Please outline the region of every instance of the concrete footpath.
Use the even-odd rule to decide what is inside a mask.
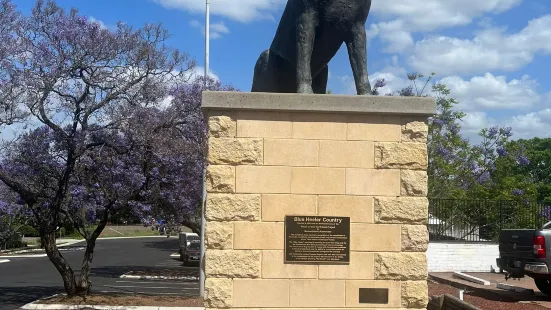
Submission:
[[[490,285],[486,285],[478,284],[461,279],[454,276],[453,273],[430,273],[429,278],[435,281],[453,286],[467,291],[472,290],[482,290],[494,293],[498,295],[516,300],[522,303],[532,303],[551,309],[551,298],[543,294],[538,290],[533,281],[532,278],[527,277],[517,280],[513,279],[505,280],[504,274],[486,273],[465,273],[467,274],[490,282]],[[497,283],[502,283],[508,286],[512,286],[523,289],[529,289],[521,292],[505,290],[497,287]],[[528,290],[533,290],[533,294]]]

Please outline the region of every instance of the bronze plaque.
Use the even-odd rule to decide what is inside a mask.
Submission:
[[[359,303],[378,304],[388,304],[388,298],[389,292],[388,288],[359,288]]]
[[[350,217],[321,216],[285,216],[285,263],[318,263],[341,264],[348,264],[350,260],[349,254],[350,250]]]

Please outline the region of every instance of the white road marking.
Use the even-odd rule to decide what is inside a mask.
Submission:
[[[131,288],[150,289],[161,289],[180,290],[197,290],[197,288],[187,288],[169,287],[160,287],[142,286],[126,286],[108,285],[104,285],[105,287],[120,288]]]
[[[192,286],[197,286],[200,284],[198,283],[185,283],[175,282],[157,281],[115,281],[118,283],[126,283],[143,284],[160,283],[158,284],[171,285],[190,286],[189,284],[194,285]]]

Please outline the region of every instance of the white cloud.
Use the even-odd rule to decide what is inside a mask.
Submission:
[[[547,137],[551,136],[551,108],[547,108],[536,112],[532,112],[527,114],[514,116],[508,121],[513,127],[513,131],[515,134],[516,138]]]
[[[502,127],[512,127],[513,139],[529,139],[534,137],[538,137],[542,138],[551,137],[551,108],[546,108],[531,112],[498,119],[490,117],[487,113],[481,112],[468,113],[464,119],[465,123],[463,124],[462,133],[473,140],[478,141],[476,135],[480,130],[482,128],[496,125]]]
[[[514,79],[507,81],[506,76],[495,76],[491,73],[487,73],[483,76],[475,76],[469,80],[465,80],[458,76],[453,76],[445,77],[439,81],[449,87],[451,91],[451,95],[459,101],[459,108],[467,112],[473,111],[488,110],[506,109],[510,110],[515,109],[527,109],[537,106],[542,100],[542,96],[535,90],[539,85],[537,81],[532,79],[526,74],[519,79]]]
[[[90,16],[89,15],[88,20],[91,22],[99,24],[100,28],[113,31],[117,29],[117,25],[108,25],[106,24],[101,20],[94,18],[96,17]]]
[[[388,53],[392,53],[404,51],[414,44],[413,36],[405,28],[403,20],[393,20],[393,21],[377,23],[378,24],[371,24],[367,32],[368,38],[373,38],[379,35],[383,41],[388,45],[384,47],[384,51]]]
[[[537,53],[551,54],[551,15],[547,15],[531,20],[525,28],[515,34],[506,34],[504,28],[488,28],[478,32],[472,40],[447,37],[443,36],[437,37],[431,37],[417,42],[408,63],[414,68],[422,72],[436,71],[440,75],[476,73],[481,73],[491,70],[502,70],[511,71],[516,70],[531,62]]]
[[[92,16],[91,16],[87,19],[91,22],[99,24],[101,28],[106,29],[108,28],[104,22],[95,18]]]
[[[240,22],[248,22],[260,19],[273,19],[272,13],[280,9],[282,5],[286,3],[286,0],[211,0],[210,11],[213,15],[223,16]],[[206,1],[204,0],[154,0],[158,3],[167,8],[184,10],[193,13],[205,13]]]
[[[216,39],[220,38],[224,35],[230,33],[230,29],[226,26],[224,22],[219,22],[217,23],[211,23],[210,26],[210,38],[212,39]],[[189,25],[194,28],[200,29],[202,34],[204,35],[206,30],[204,24],[196,20],[192,20]]]
[[[412,46],[413,41],[411,37],[411,32],[427,32],[443,28],[467,25],[473,22],[475,18],[482,17],[484,14],[491,13],[497,14],[508,10],[520,4],[523,0],[486,0],[482,1],[478,0],[424,0],[421,5],[418,1],[401,0],[386,1],[374,1],[372,5],[371,14],[383,19],[385,21],[369,26],[370,37],[379,36],[382,41],[388,44],[385,51],[392,52],[403,51]]]
[[[191,72],[190,70],[189,76],[191,79],[192,80],[205,75],[205,67],[201,66],[195,66]],[[208,76],[216,80],[219,80],[219,76],[211,69],[209,69]]]

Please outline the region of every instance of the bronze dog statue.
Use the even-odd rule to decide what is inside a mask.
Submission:
[[[366,44],[366,35],[365,26],[371,6],[371,0],[288,0],[270,49],[264,51],[255,64],[252,92],[293,93],[326,93],[328,74],[328,64],[342,45],[346,43],[347,48],[358,95],[364,95],[371,94],[371,86],[368,78]]]

